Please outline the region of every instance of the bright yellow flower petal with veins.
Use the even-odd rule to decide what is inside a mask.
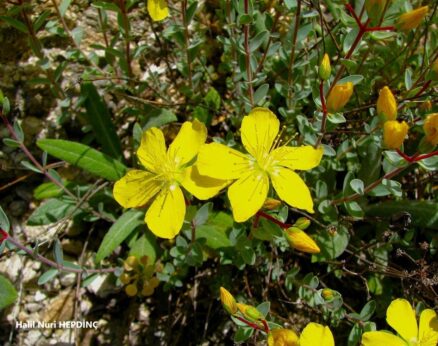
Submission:
[[[157,173],[161,171],[161,169],[165,162],[166,158],[166,150],[165,141],[163,133],[160,129],[156,128],[150,128],[143,133],[140,146],[137,152],[137,155],[142,165],[148,170],[152,172]]]
[[[371,332],[365,332],[362,336],[361,346],[407,346],[406,342],[400,338],[388,332],[378,331],[373,331]]]
[[[321,324],[310,322],[304,329],[301,334],[300,339],[300,346],[334,346],[334,339],[331,330],[327,326],[319,325]]]
[[[220,190],[227,186],[231,181],[217,179],[206,176],[200,175],[197,166],[194,166],[188,167],[185,171],[183,180],[180,182],[184,188],[197,198],[201,200],[206,200],[214,196],[220,192]]]
[[[305,210],[313,214],[313,201],[309,189],[299,175],[287,168],[276,167],[270,174],[273,186],[279,197],[288,204],[293,207]]]
[[[267,197],[269,186],[269,180],[267,174],[258,170],[252,170],[242,177],[229,187],[228,194],[232,208],[233,215],[235,222],[243,222],[247,220],[257,212],[262,206]]]
[[[258,160],[262,159],[263,154],[268,154],[279,131],[279,121],[275,115],[269,109],[259,107],[252,110],[249,114],[243,118],[241,128],[241,136],[242,142],[245,148],[252,156]]]
[[[421,346],[436,346],[438,343],[438,319],[437,315],[435,311],[431,309],[424,309],[420,315],[419,332],[418,338]]]
[[[162,190],[152,203],[146,214],[145,220],[150,230],[158,237],[170,239],[174,238],[179,232],[183,224],[186,209],[184,197],[180,188],[175,184]]]
[[[115,183],[113,190],[113,194],[116,201],[125,208],[132,208],[144,206],[151,198],[157,194],[161,187],[161,182],[158,180],[156,175],[142,170],[131,170],[123,177]]]
[[[320,162],[324,152],[323,148],[316,149],[311,146],[291,147],[286,146],[282,146],[277,148],[272,151],[270,155],[276,163],[278,165],[289,168],[295,170],[308,170],[318,166]]]
[[[154,21],[159,21],[164,19],[168,16],[169,12],[167,4],[167,0],[148,0],[147,6],[149,14],[153,20]]]
[[[219,179],[238,179],[250,169],[250,161],[248,157],[240,152],[222,144],[216,143],[211,143],[201,147],[197,160],[197,166],[201,175],[203,175]]]
[[[200,147],[204,144],[207,137],[207,130],[204,124],[195,119],[193,122],[185,122],[182,126],[178,134],[172,143],[170,144],[168,152],[168,157],[175,162],[178,167],[189,162],[198,154]]]
[[[392,301],[387,310],[386,316],[386,320],[389,325],[403,338],[407,341],[416,340],[418,333],[418,328],[414,309],[412,307],[408,301],[404,299],[397,299]]]

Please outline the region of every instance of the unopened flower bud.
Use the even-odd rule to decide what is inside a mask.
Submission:
[[[136,283],[132,284],[131,284],[125,287],[125,292],[128,296],[132,297],[136,295],[137,295],[138,290],[136,284]]]
[[[297,227],[302,230],[304,230],[308,228],[309,227],[311,223],[310,219],[309,219],[305,217],[302,217],[298,218],[296,222],[295,222],[293,226]]]
[[[386,86],[380,90],[379,95],[377,102],[377,113],[382,122],[390,120],[396,120],[397,116],[397,105],[396,100],[393,94],[389,88]]]
[[[272,329],[268,335],[268,339],[267,340],[268,346],[298,346],[299,344],[299,339],[297,335],[293,330],[280,328],[278,329]]]
[[[270,210],[276,209],[277,208],[281,205],[281,201],[276,199],[271,198],[267,198],[264,203],[263,208]]]
[[[398,149],[402,145],[405,138],[408,132],[409,126],[405,121],[400,122],[393,120],[395,121],[388,121],[384,123],[383,135],[383,139],[385,147],[389,149]]]
[[[423,128],[426,136],[426,141],[435,146],[438,144],[438,113],[432,113],[427,116],[424,122]]]
[[[131,271],[133,270],[135,266],[137,266],[139,262],[138,261],[137,257],[133,256],[129,256],[124,262],[124,267],[125,271]]]
[[[429,6],[424,6],[405,13],[400,16],[397,23],[397,27],[401,30],[403,31],[407,31],[418,27],[421,23],[427,14],[429,10]]]
[[[120,281],[124,284],[129,284],[131,280],[131,276],[127,273],[122,273],[120,277]]]
[[[334,295],[333,290],[332,290],[329,288],[324,288],[321,293],[322,297],[326,300],[330,300],[333,299]]]
[[[427,112],[431,110],[432,108],[432,104],[430,100],[427,100],[423,102],[420,106],[420,110],[424,111],[422,112]]]
[[[222,287],[220,287],[220,296],[221,302],[224,308],[229,314],[233,315],[237,313],[238,308],[236,304],[235,298],[233,297],[229,291]]]
[[[341,111],[348,102],[353,93],[353,82],[347,82],[347,83],[335,85],[329,94],[327,98],[327,107],[328,111],[333,113]]]
[[[258,309],[253,306],[245,304],[240,303],[236,303],[236,305],[239,311],[247,318],[251,320],[255,320],[255,321],[263,319],[264,317]]]
[[[330,60],[328,54],[324,54],[324,56],[319,67],[319,75],[321,79],[322,80],[328,80],[331,74],[331,69]]]
[[[365,8],[368,15],[368,17],[373,25],[378,23],[382,15],[386,5],[387,1],[388,0],[365,0]]]
[[[291,247],[303,252],[315,254],[320,252],[320,249],[314,240],[302,230],[296,227],[291,227],[285,230],[285,235]]]

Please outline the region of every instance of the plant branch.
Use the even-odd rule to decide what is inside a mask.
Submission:
[[[328,113],[325,100],[324,91],[323,92],[324,81],[322,80],[321,79],[319,87],[321,104],[322,108],[323,115],[322,119],[321,126],[320,134],[314,147],[316,148],[320,145],[325,133],[326,129],[326,125]]]
[[[254,105],[254,94],[252,82],[251,56],[251,54],[249,44],[249,28],[250,30],[249,24],[244,24],[244,42],[245,56],[245,60],[247,76],[247,80],[249,99],[252,108]],[[249,15],[249,0],[244,0],[244,10],[246,15]]]
[[[292,40],[292,44],[289,63],[288,70],[288,95],[287,104],[290,108],[291,104],[291,101],[293,93],[292,91],[293,73],[293,69],[295,58],[296,43],[299,26],[300,22],[301,12],[301,6],[302,2],[303,1],[299,0],[297,2],[297,10],[295,18],[295,23],[293,35]]]
[[[189,32],[187,18],[187,5],[188,1],[187,0],[183,0],[182,7],[182,19],[184,27],[184,28],[185,50],[187,62],[187,64],[189,84],[190,89],[193,89],[192,72],[192,62],[190,57],[189,48]]]

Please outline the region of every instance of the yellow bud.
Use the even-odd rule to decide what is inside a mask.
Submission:
[[[303,252],[315,254],[320,252],[320,249],[314,240],[302,230],[296,227],[290,227],[289,229],[285,230],[285,234],[288,241],[291,247]]]
[[[271,198],[267,198],[264,203],[263,207],[266,209],[271,210],[278,208],[281,204],[281,201],[276,199]]]
[[[129,256],[124,262],[124,267],[125,271],[131,271],[133,270],[135,266],[137,266],[139,262],[138,261],[137,257],[133,256]]]
[[[424,6],[405,13],[400,16],[397,23],[397,27],[401,30],[403,31],[407,31],[418,27],[421,23],[427,14],[429,10],[429,6]]]
[[[145,266],[147,265],[149,260],[148,256],[142,256],[140,259],[140,263]]]
[[[232,315],[236,314],[238,309],[235,299],[231,294],[229,291],[222,287],[220,287],[220,296],[221,302],[225,310]]]
[[[384,123],[383,136],[383,140],[386,148],[391,149],[398,149],[402,145],[405,138],[408,132],[409,126],[405,121],[400,122],[394,120],[388,121]]]
[[[435,146],[438,144],[438,113],[431,113],[433,114],[429,114],[424,122],[423,128],[426,136],[426,141]]]
[[[294,224],[293,226],[294,226],[302,230],[304,230],[308,228],[310,226],[311,222],[308,218],[304,217],[300,217]]]
[[[333,113],[341,111],[348,102],[353,93],[353,83],[348,82],[343,84],[338,84],[334,86],[327,98],[327,107],[328,111]]]
[[[380,90],[379,95],[377,102],[377,113],[380,118],[383,122],[390,120],[396,120],[397,116],[397,105],[396,100],[390,89],[386,86]]]
[[[269,332],[267,343],[268,341],[268,346],[298,346],[299,344],[299,339],[296,333],[289,329],[285,329],[282,328],[278,329],[274,329]]]
[[[388,0],[365,0],[365,8],[367,12],[368,16],[373,24],[378,23],[382,15],[386,5],[387,1]]]
[[[134,283],[135,284],[131,284],[125,287],[125,292],[128,296],[132,297],[136,295],[138,291],[136,284]]]
[[[331,300],[334,296],[333,292],[332,290],[328,288],[324,288],[321,293],[322,297],[326,300]]]
[[[120,280],[122,283],[126,285],[127,284],[131,281],[131,277],[130,275],[126,273],[122,273],[121,277],[120,275]]]
[[[263,319],[263,316],[259,310],[258,310],[253,306],[241,303],[236,303],[236,305],[239,311],[247,318],[251,320],[259,320]]]
[[[324,81],[329,79],[331,73],[331,69],[330,60],[328,54],[324,54],[324,56],[319,67],[319,75],[322,80],[324,80]]]

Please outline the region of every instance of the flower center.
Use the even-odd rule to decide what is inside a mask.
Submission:
[[[259,155],[254,163],[256,167],[262,171],[267,172],[275,165],[276,161],[269,153],[270,152],[264,152],[263,154]]]
[[[171,185],[182,178],[182,169],[178,166],[176,162],[172,160],[166,160],[160,168],[159,174],[160,176],[160,180]]]

